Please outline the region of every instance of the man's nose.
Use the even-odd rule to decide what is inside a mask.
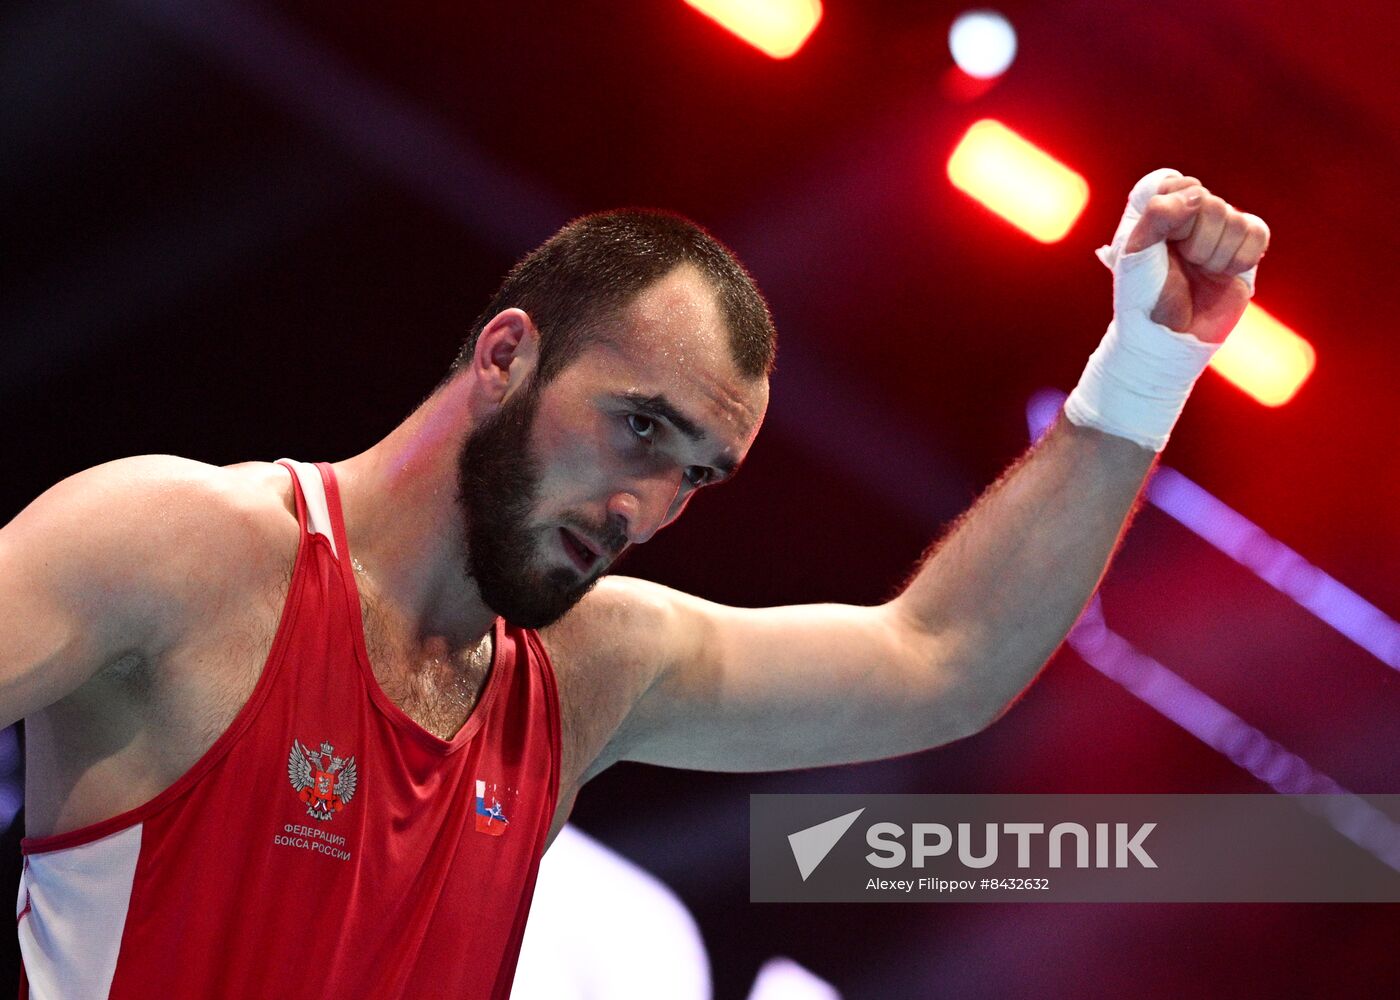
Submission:
[[[640,544],[645,542],[675,517],[673,512],[680,489],[679,483],[656,477],[646,482],[632,484],[628,489],[616,491],[610,499],[608,505],[608,515],[621,520],[629,544]]]

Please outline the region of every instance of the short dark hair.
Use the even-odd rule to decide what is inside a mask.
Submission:
[[[513,266],[470,332],[448,374],[448,380],[470,364],[479,334],[490,320],[504,310],[515,306],[528,314],[540,332],[540,354],[535,377],[540,387],[549,382],[599,336],[600,327],[631,303],[638,294],[682,264],[694,265],[715,292],[728,330],[731,355],[742,376],[751,380],[771,374],[776,356],[776,333],[767,304],[746,269],[731,251],[700,226],[677,214],[658,210],[629,208],[587,215],[574,220]]]

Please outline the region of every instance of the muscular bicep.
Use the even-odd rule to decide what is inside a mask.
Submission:
[[[727,607],[659,587],[652,596],[669,611],[652,640],[657,669],[618,732],[621,758],[678,767],[731,771],[768,770],[828,765],[893,756],[944,743],[974,732],[985,722],[964,701],[955,666],[940,654],[940,640],[906,627],[895,604],[870,607],[831,604],[752,609]]]

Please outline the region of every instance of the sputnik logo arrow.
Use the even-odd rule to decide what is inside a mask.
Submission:
[[[804,883],[809,876],[824,859],[864,810],[860,809],[788,835],[788,839],[802,879]]]

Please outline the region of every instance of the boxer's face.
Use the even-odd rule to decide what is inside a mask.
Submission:
[[[698,491],[729,478],[748,452],[769,399],[766,379],[747,380],[736,371],[714,295],[697,273],[682,267],[644,291],[603,335],[542,390],[527,383],[467,439],[459,465],[459,487],[467,524],[468,568],[487,606],[516,625],[541,628],[555,621],[576,604],[631,544],[640,544],[675,519]]]

